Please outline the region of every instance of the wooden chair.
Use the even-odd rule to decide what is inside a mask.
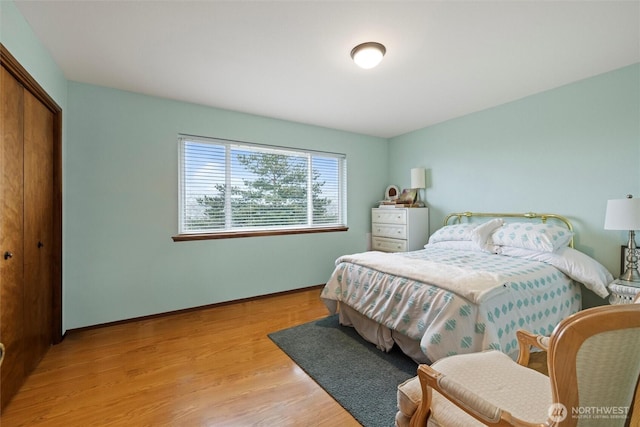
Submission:
[[[632,411],[640,412],[639,394],[640,358],[640,303],[634,304],[595,307],[581,311],[563,320],[548,339],[518,330],[520,353],[517,362],[497,351],[458,355],[441,359],[430,366],[421,364],[417,370],[423,397],[411,420],[411,427],[430,425],[470,427],[488,425],[534,427],[563,426],[640,426],[640,416]],[[547,350],[548,377],[524,366],[528,362],[531,345]]]

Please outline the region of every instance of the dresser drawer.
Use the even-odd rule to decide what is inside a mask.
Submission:
[[[407,240],[399,240],[386,238],[376,237],[372,237],[372,250],[387,252],[403,252],[407,251]]]
[[[397,225],[377,223],[373,223],[372,228],[372,235],[379,237],[384,237],[400,239],[407,239],[407,227],[404,225]]]
[[[427,242],[429,237],[428,228],[428,208],[395,208],[372,208],[371,213],[371,237],[370,246],[372,250],[391,252],[404,252],[422,249]]]
[[[372,223],[397,224],[407,224],[407,214],[405,209],[396,211],[389,209],[390,211],[383,209],[374,209],[372,215]]]

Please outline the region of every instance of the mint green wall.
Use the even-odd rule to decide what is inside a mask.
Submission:
[[[431,210],[431,231],[439,226],[445,213],[458,210],[543,211],[563,213],[572,219],[578,233],[577,247],[602,262],[617,275],[620,244],[624,243],[625,233],[602,230],[606,200],[630,193],[640,195],[640,67],[636,65],[391,139],[386,140],[177,102],[67,81],[11,0],[0,0],[0,40],[63,109],[63,240],[63,326],[68,329],[292,289],[326,282],[337,255],[365,250],[370,223],[370,208],[390,182],[406,188],[411,167],[424,166],[430,170],[426,198]],[[181,132],[263,143],[341,152],[348,155],[349,232],[174,243],[170,238],[177,231],[177,134]]]
[[[426,199],[431,209],[430,231],[439,228],[446,213],[458,211],[519,212],[551,212],[565,215],[571,219],[577,232],[576,247],[603,263],[615,276],[619,275],[620,247],[628,233],[603,230],[606,201],[613,198],[621,198],[630,193],[640,198],[640,65],[636,64],[608,73],[397,137],[390,140],[390,182],[403,186],[409,186],[410,168],[420,166],[428,168]],[[591,293],[585,295],[586,306],[605,302]]]
[[[338,255],[366,250],[372,202],[379,199],[387,181],[388,140],[182,103],[74,82],[69,82],[66,202],[65,326],[72,328],[299,288],[326,282]],[[286,146],[346,153],[348,168],[348,232],[184,242],[173,242],[171,236],[177,233],[178,215],[178,181],[177,136],[183,133]]]
[[[64,110],[66,105],[67,91],[67,80],[49,53],[32,31],[30,27],[12,1],[8,0],[0,0],[0,41],[9,51],[56,102]]]
[[[63,109],[63,329],[70,329],[128,318],[237,299],[324,283],[330,275],[335,258],[344,253],[366,250],[370,219],[369,208],[387,185],[388,140],[176,102],[67,81],[11,0],[0,0],[0,40]],[[177,136],[180,132],[255,142],[346,153],[348,165],[348,232],[174,243],[171,238],[177,231]]]

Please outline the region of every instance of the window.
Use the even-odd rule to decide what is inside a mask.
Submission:
[[[346,155],[340,154],[291,149],[218,139],[181,135],[179,139],[180,161],[180,214],[179,234],[174,240],[191,240],[187,235],[205,235],[209,238],[299,232],[315,232],[342,229],[346,229]]]

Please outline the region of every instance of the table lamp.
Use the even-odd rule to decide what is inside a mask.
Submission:
[[[620,199],[608,200],[606,211],[604,228],[608,230],[629,230],[629,235],[627,247],[625,271],[618,279],[630,282],[639,282],[636,286],[640,286],[640,274],[638,270],[638,259],[636,251],[635,234],[635,230],[640,230],[640,199],[634,199],[631,194],[624,199]]]
[[[420,201],[420,190],[426,188],[426,172],[425,168],[411,168],[411,188],[417,190],[417,195],[415,203],[416,206],[424,206],[424,203]]]

